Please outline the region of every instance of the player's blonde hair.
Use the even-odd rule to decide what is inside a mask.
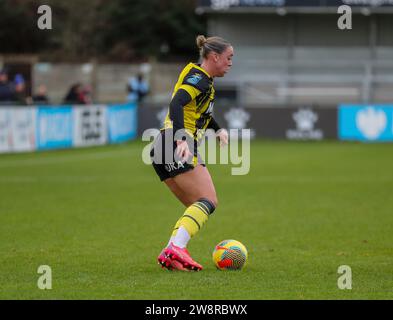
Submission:
[[[200,57],[203,58],[207,58],[208,54],[211,52],[215,52],[219,54],[220,54],[226,50],[231,44],[223,38],[215,36],[206,38],[204,35],[198,35],[196,38],[196,42],[198,49],[199,47]]]

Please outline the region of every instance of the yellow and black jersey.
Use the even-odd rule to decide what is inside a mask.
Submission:
[[[213,85],[213,78],[202,68],[198,65],[190,62],[182,71],[175,86],[172,96],[172,100],[166,117],[164,123],[164,129],[172,128],[176,131],[183,128],[197,140],[200,135],[198,130],[203,130],[207,128],[219,129],[217,123],[212,119],[215,91]]]

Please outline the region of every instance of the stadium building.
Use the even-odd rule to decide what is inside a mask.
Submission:
[[[218,82],[226,98],[236,97],[239,106],[297,106],[302,105],[325,106],[336,106],[341,103],[389,103],[393,101],[393,0],[216,0],[199,0],[197,13],[207,15],[209,35],[219,35],[230,40],[235,49],[234,67],[229,74]],[[344,15],[337,12],[341,5],[348,5],[352,11],[351,29],[340,30],[337,20]]]

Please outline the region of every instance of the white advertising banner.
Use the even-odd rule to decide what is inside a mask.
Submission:
[[[106,109],[106,105],[88,105],[80,107],[74,107],[73,110],[74,127],[73,138],[73,145],[77,147],[89,146],[96,145],[102,145],[107,143],[107,132]]]
[[[20,152],[29,151],[34,151],[36,148],[36,109],[31,107],[22,107],[20,108],[14,108],[12,111],[12,119],[11,123],[12,131],[12,151]]]
[[[13,141],[12,132],[12,109],[10,108],[4,107],[0,107],[0,153],[4,153],[9,152],[12,150],[12,139]]]

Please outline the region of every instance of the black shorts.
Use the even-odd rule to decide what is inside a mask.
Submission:
[[[195,141],[193,146],[189,145],[189,149],[194,151],[194,155],[192,160],[186,161],[176,161],[175,156],[175,152],[177,145],[173,138],[172,131],[173,130],[167,129],[161,131],[159,135],[156,137],[151,150],[150,155],[152,162],[153,167],[155,170],[161,181],[163,181],[169,178],[172,178],[178,175],[194,169],[199,164],[205,166],[201,157],[197,151],[197,145]]]

